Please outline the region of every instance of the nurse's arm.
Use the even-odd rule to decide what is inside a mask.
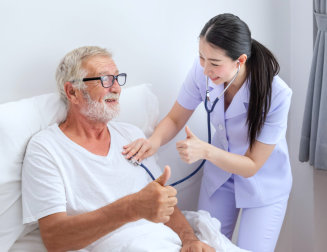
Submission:
[[[256,140],[251,150],[249,148],[245,154],[246,155],[241,155],[228,152],[209,144],[208,143],[205,149],[204,158],[211,162],[222,169],[228,172],[235,174],[240,175],[246,178],[255,175],[268,159],[275,147],[275,144],[265,144]]]
[[[159,141],[160,145],[161,146],[165,144],[171,140],[172,138],[176,136],[178,132],[182,129],[191,116],[194,111],[195,110],[189,110],[183,107],[176,101],[174,105],[170,111],[164,119],[159,123],[150,139],[154,140],[155,141]]]
[[[136,160],[140,162],[144,159],[154,154],[159,148],[161,146],[165,144],[175,137],[178,132],[182,129],[195,110],[189,110],[183,107],[176,101],[174,105],[170,111],[164,119],[159,123],[151,137],[148,139],[138,139],[129,144],[125,146],[123,153],[127,159],[132,157]]]

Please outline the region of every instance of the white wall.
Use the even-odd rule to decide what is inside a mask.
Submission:
[[[303,110],[312,46],[309,38],[312,34],[311,1],[259,0],[205,0],[201,1],[191,0],[167,1],[99,0],[44,1],[38,0],[2,0],[0,4],[0,25],[2,53],[0,63],[1,82],[0,103],[49,92],[56,91],[54,73],[57,65],[65,53],[77,47],[85,45],[99,45],[111,50],[120,70],[128,73],[128,85],[136,85],[144,82],[153,83],[153,91],[159,96],[161,118],[167,113],[175,100],[179,89],[188,70],[197,54],[198,35],[205,22],[218,13],[232,12],[248,23],[254,37],[270,48],[280,61],[282,78],[291,85],[294,93],[290,116],[289,141],[294,177],[294,185],[287,217],[277,251],[291,251],[293,245],[296,251],[313,251],[315,240],[313,233],[314,226],[313,211],[313,173],[309,165],[297,163],[298,141]],[[161,149],[159,162],[162,166],[167,163],[173,167],[173,180],[182,176],[190,171],[190,167],[179,161],[173,142]],[[200,175],[179,187],[180,203],[181,208],[196,209]],[[206,139],[205,115],[201,107],[195,114],[189,124],[192,130],[202,138]],[[181,132],[175,140],[184,138],[185,134]]]

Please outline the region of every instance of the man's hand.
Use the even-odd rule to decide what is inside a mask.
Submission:
[[[185,242],[182,247],[181,252],[215,252],[215,249],[211,247],[205,243],[198,240],[190,240],[192,241]]]
[[[138,216],[146,219],[150,221],[158,223],[160,222],[165,223],[169,221],[171,215],[173,214],[175,205],[177,204],[177,200],[176,196],[177,192],[173,187],[165,185],[170,176],[170,167],[166,166],[164,171],[162,175],[157,179],[149,184],[144,188],[136,194],[135,206],[134,206]]]

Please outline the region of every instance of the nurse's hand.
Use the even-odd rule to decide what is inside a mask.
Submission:
[[[135,160],[139,162],[141,162],[146,158],[156,153],[160,146],[160,144],[155,144],[152,140],[148,139],[141,138],[134,141],[127,145],[123,146],[124,149],[122,153],[125,157],[127,159],[133,158]]]
[[[208,144],[200,139],[192,133],[190,129],[186,125],[185,130],[187,137],[185,140],[180,141],[176,143],[176,147],[182,160],[189,164],[201,159],[205,159],[205,155],[207,147]]]

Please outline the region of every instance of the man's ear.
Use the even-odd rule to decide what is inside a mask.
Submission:
[[[68,100],[73,104],[74,104],[78,103],[78,99],[77,99],[78,94],[76,93],[78,93],[76,88],[74,87],[72,82],[65,82],[64,87],[65,92]]]

